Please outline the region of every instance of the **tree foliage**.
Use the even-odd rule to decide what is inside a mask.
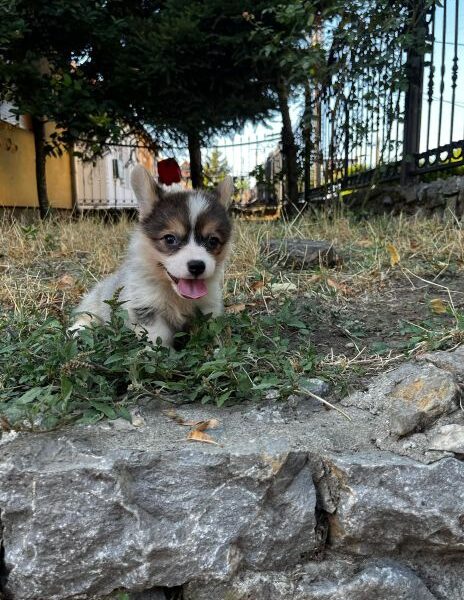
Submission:
[[[226,159],[222,157],[218,149],[214,148],[211,153],[207,158],[203,169],[204,183],[204,187],[212,189],[230,173],[230,168]]]
[[[0,53],[3,60],[0,69],[1,97],[13,100],[20,112],[47,116],[63,128],[55,141],[65,143],[83,139],[97,143],[119,139],[129,125],[144,125],[183,140],[189,131],[194,131],[206,140],[212,135],[240,127],[249,119],[259,120],[276,107],[266,83],[256,78],[251,57],[238,53],[242,39],[250,34],[250,26],[242,16],[243,1],[229,2],[225,8],[219,1],[206,2],[179,0],[158,1],[82,0],[12,0],[1,4]],[[16,27],[14,36],[9,28],[12,21]],[[97,145],[88,144],[91,150],[98,151]]]
[[[130,131],[151,130],[161,145],[169,140],[189,145],[192,162],[199,162],[200,146],[216,135],[239,129],[248,121],[262,121],[279,110],[283,121],[282,142],[290,201],[297,202],[297,151],[289,109],[291,102],[309,83],[335,95],[346,94],[348,79],[375,69],[379,62],[391,60],[391,53],[400,53],[418,41],[405,25],[413,9],[413,0],[406,2],[383,0],[367,3],[357,0],[347,4],[337,0],[290,0],[284,3],[279,0],[231,0],[226,3],[219,0],[6,0],[0,0],[0,99],[12,100],[19,113],[29,113],[40,122],[52,119],[58,127],[54,137],[46,141],[46,152],[53,152],[78,141],[88,157],[94,157],[103,151],[108,143],[116,143]],[[397,31],[397,49],[373,43],[385,31]],[[201,184],[201,165],[192,163],[192,175]],[[327,25],[327,41],[320,38],[321,22]],[[400,71],[392,85],[400,85]]]

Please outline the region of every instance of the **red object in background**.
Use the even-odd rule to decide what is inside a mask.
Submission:
[[[168,158],[157,163],[159,181],[163,184],[168,185],[168,186],[174,183],[179,183],[181,180],[181,170],[178,164],[174,158]]]

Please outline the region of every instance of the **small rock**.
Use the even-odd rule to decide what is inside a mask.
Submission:
[[[451,424],[440,427],[439,431],[434,435],[430,441],[429,449],[438,450],[447,451],[459,454],[464,454],[464,425]]]
[[[448,371],[454,375],[460,382],[464,382],[464,346],[461,346],[452,352],[448,351],[437,351],[433,353],[428,353],[423,355],[418,359],[420,360],[429,362],[433,364],[437,367]]]
[[[316,378],[309,378],[301,381],[301,387],[308,390],[313,393],[319,396],[323,397],[328,395],[330,388],[327,382],[323,381],[322,379]]]
[[[287,399],[287,403],[290,408],[296,408],[299,406],[302,399],[301,396],[296,395],[292,394]]]
[[[12,441],[19,435],[17,431],[11,430],[9,431],[5,431],[1,432],[0,437],[0,445],[5,444]]]
[[[413,449],[417,447],[417,445],[414,441],[410,440],[406,440],[403,444],[403,448],[406,450],[411,449]]]
[[[280,395],[278,390],[274,389],[270,389],[266,392],[265,399],[268,400],[276,400],[278,399]]]
[[[401,437],[413,431],[420,431],[434,421],[441,415],[450,413],[457,409],[458,388],[451,374],[430,364],[420,365],[404,365],[402,372],[405,376],[394,386],[389,395],[391,400],[390,407],[390,432],[395,435]]]
[[[146,423],[140,411],[140,409],[136,408],[135,409],[131,411],[132,421],[132,425],[135,427],[141,427],[145,426]]]
[[[281,412],[285,405],[275,405],[272,400],[270,405],[265,404],[254,407],[247,411],[247,416],[248,418],[260,423],[273,424],[281,424],[285,422],[285,420]]]
[[[318,241],[307,239],[272,239],[262,244],[262,251],[272,258],[278,260],[280,265],[296,269],[302,269],[316,267],[321,265],[330,267],[336,265],[340,260],[332,244],[325,241]]]
[[[285,282],[283,283],[274,283],[270,285],[270,291],[273,293],[277,294],[297,291],[298,288],[297,288],[296,284],[289,282]]]

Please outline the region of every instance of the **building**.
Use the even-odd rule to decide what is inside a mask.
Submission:
[[[136,206],[136,200],[130,185],[130,172],[134,164],[141,163],[156,176],[156,157],[145,145],[143,137],[138,138],[131,136],[120,145],[110,147],[102,157],[93,162],[86,162],[68,152],[64,152],[61,156],[47,157],[46,166],[47,189],[51,208],[87,210],[85,209],[110,209],[131,208]],[[0,103],[0,207],[38,207],[35,168],[35,150],[31,122],[27,115],[18,118],[11,112],[12,106],[6,103]],[[52,124],[46,124],[47,134],[51,134],[54,128]]]
[[[257,197],[259,202],[266,205],[277,206],[282,204],[283,198],[283,179],[282,175],[283,165],[283,157],[280,145],[268,155],[265,162],[261,167],[262,172],[257,184]]]

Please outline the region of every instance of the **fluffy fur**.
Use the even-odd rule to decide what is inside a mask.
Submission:
[[[172,346],[175,333],[187,329],[189,320],[198,310],[205,314],[212,313],[215,317],[223,311],[222,294],[224,262],[230,249],[231,223],[226,210],[233,191],[232,178],[226,178],[213,193],[200,190],[181,190],[167,191],[157,186],[151,175],[139,165],[133,169],[131,180],[139,205],[139,223],[132,235],[126,259],[116,272],[100,282],[85,296],[76,310],[78,314],[73,330],[88,326],[95,318],[104,321],[109,320],[110,308],[104,301],[113,297],[117,290],[121,288],[119,297],[129,315],[129,325],[137,331],[145,328],[151,341],[161,338],[163,345]]]

